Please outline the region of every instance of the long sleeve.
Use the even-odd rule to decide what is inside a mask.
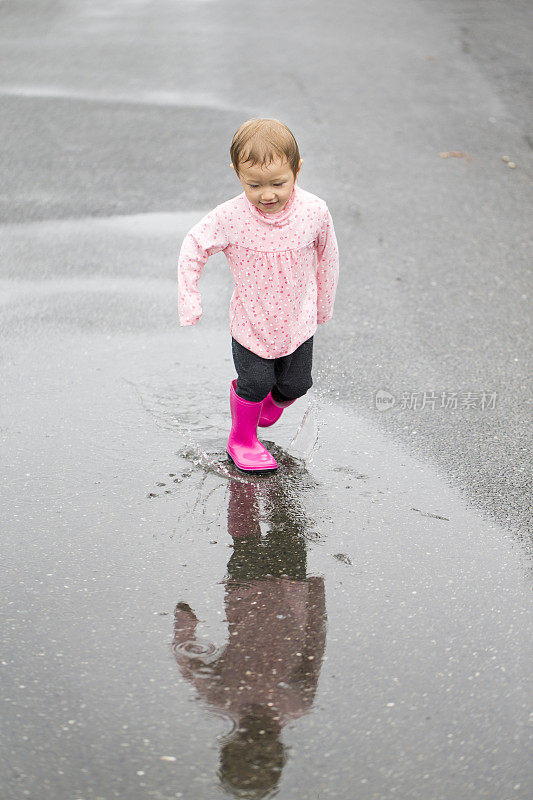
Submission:
[[[339,271],[339,258],[337,241],[330,212],[326,208],[326,213],[323,225],[319,233],[317,240],[317,324],[327,323],[332,316]]]
[[[181,326],[192,325],[196,323],[202,314],[201,297],[197,284],[207,259],[212,255],[225,249],[229,243],[217,209],[217,207],[199,221],[186,235],[181,247],[178,262],[178,312]]]

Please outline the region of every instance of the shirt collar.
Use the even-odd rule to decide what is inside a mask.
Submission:
[[[268,225],[277,226],[283,226],[289,223],[291,214],[293,210],[296,192],[296,183],[295,183],[291,194],[286,204],[282,210],[272,214],[268,214],[261,211],[254,205],[250,202],[244,193],[245,200],[249,210],[254,218]]]

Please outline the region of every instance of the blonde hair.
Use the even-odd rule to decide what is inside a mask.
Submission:
[[[277,157],[287,160],[295,177],[300,166],[300,155],[297,143],[293,134],[285,124],[274,118],[253,118],[243,123],[234,135],[230,149],[231,161],[238,175],[240,165],[248,162],[254,165],[264,166],[270,163]]]

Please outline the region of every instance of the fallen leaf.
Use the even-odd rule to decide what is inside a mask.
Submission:
[[[439,152],[440,157],[444,159],[451,158],[451,157],[456,158],[464,158],[467,162],[471,161],[471,157],[468,153],[461,151],[445,151],[440,153]]]

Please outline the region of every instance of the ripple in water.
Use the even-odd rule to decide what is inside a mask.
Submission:
[[[196,640],[188,640],[173,646],[173,651],[177,654],[184,655],[191,658],[195,658],[203,660],[207,660],[217,653],[217,649],[214,644],[207,642],[203,642]]]

